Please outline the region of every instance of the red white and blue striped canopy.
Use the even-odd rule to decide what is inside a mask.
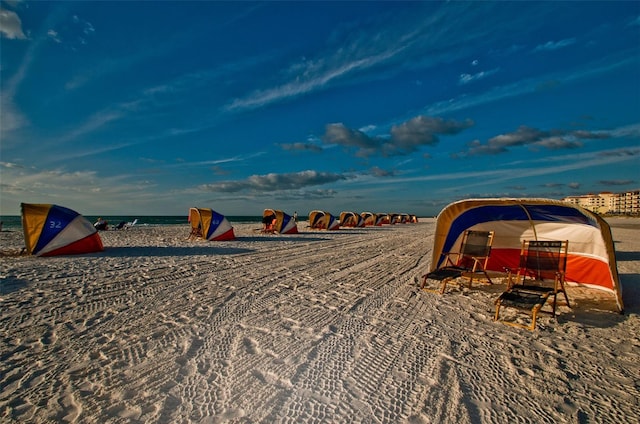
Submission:
[[[30,254],[38,256],[49,256],[79,254],[103,251],[103,244],[94,226],[85,218],[77,212],[68,208],[51,204],[35,204],[21,203],[23,233],[24,234],[26,251]]]
[[[495,234],[491,253],[487,266],[487,270],[502,271],[506,268],[515,269],[518,265],[521,246],[523,240],[568,240],[568,254],[566,274],[567,283],[603,290],[616,295],[618,309],[622,312],[623,306],[613,242],[609,225],[599,216],[582,208],[555,200],[528,198],[469,199],[451,203],[440,212],[437,219],[431,270],[435,269],[442,265],[444,252],[454,252],[459,250],[463,233],[467,230],[493,230]]]

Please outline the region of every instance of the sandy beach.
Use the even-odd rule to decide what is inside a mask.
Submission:
[[[238,240],[226,242],[188,241],[189,225],[136,227],[126,230],[101,232],[105,252],[85,255],[43,258],[11,255],[0,256],[0,422],[9,423],[79,422],[83,423],[471,423],[541,422],[552,423],[640,423],[640,219],[610,218],[615,243],[626,314],[616,313],[612,295],[572,287],[567,290],[575,308],[560,307],[557,320],[543,314],[534,333],[493,322],[494,300],[504,288],[502,284],[474,286],[472,290],[453,289],[443,296],[419,290],[419,278],[430,266],[435,219],[421,219],[420,223],[333,231],[310,231],[302,221],[298,235],[268,235],[254,231],[261,224],[234,224]],[[16,252],[24,245],[21,231],[4,231],[0,233],[1,251]]]

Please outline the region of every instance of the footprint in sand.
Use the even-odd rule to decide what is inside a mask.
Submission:
[[[245,348],[249,354],[260,354],[261,352],[257,341],[251,338],[245,337],[243,340],[243,344]]]

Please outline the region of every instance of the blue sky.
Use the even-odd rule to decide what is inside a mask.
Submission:
[[[563,197],[569,195],[638,189],[640,181],[640,2],[84,2],[2,1],[0,10],[1,54],[0,214],[18,215],[20,202],[58,204],[88,215],[186,215],[190,206],[210,207],[226,215],[260,215],[265,207],[306,214],[311,210],[397,212],[434,216],[449,202],[472,197]]]

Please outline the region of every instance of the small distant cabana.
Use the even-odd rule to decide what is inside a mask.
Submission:
[[[365,227],[364,218],[360,215],[350,211],[343,211],[340,215],[340,227]]]
[[[389,216],[389,223],[390,225],[394,225],[402,222],[401,219],[401,215],[396,213],[390,213]]]
[[[297,223],[293,217],[280,210],[268,209],[264,209],[263,214],[263,220],[269,217],[273,217],[272,222],[268,223],[269,227],[265,230],[269,232],[277,233],[282,234],[297,234],[298,232]]]
[[[372,226],[376,225],[376,216],[374,213],[370,212],[363,212],[359,215],[363,218],[364,224],[366,226]]]
[[[377,213],[376,216],[376,226],[380,226],[384,224],[390,224],[390,217],[388,213]]]
[[[400,216],[400,223],[406,224],[411,222],[410,219],[410,215],[406,213],[401,213]]]
[[[340,223],[336,217],[329,213],[324,211],[319,210],[315,210],[310,212],[309,217],[309,227],[312,229],[317,229],[332,230],[339,229]]]
[[[226,218],[221,214],[212,209],[198,208],[190,208],[189,215],[189,220],[191,227],[190,239],[195,239],[199,238],[204,240],[215,241],[226,241],[235,239],[234,229]]]

